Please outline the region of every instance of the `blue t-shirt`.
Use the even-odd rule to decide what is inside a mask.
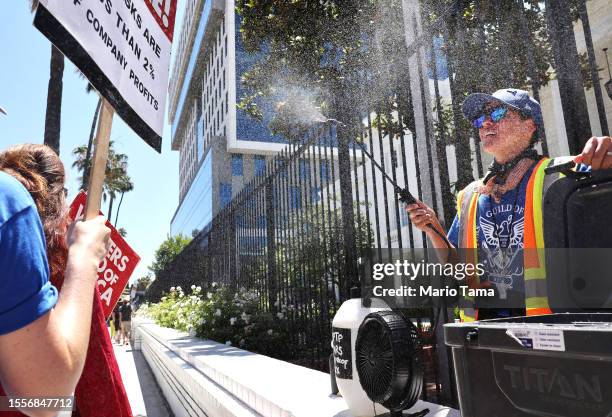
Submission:
[[[9,333],[30,324],[48,312],[56,304],[58,295],[57,289],[49,282],[49,273],[44,232],[34,201],[26,189],[16,179],[0,171],[0,335]]]
[[[498,248],[523,249],[524,217],[527,184],[533,170],[533,166],[526,173],[517,187],[505,193],[498,204],[491,196],[479,195],[476,217],[476,225],[478,244],[479,251],[478,256],[479,262],[483,264],[485,269],[485,274],[481,277],[481,281],[488,280],[496,287],[499,299],[495,302],[502,305],[504,300],[508,300],[509,305],[516,307],[518,302],[524,302],[524,263],[521,251],[499,251]],[[448,233],[448,239],[456,248],[458,244],[459,217],[456,216]]]

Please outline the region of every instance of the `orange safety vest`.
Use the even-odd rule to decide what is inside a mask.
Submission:
[[[523,244],[524,250],[524,269],[526,314],[530,316],[548,314],[552,313],[548,303],[545,263],[542,207],[543,197],[548,188],[560,175],[545,175],[545,169],[553,163],[553,159],[543,158],[536,165],[531,174],[527,185],[525,203]],[[459,241],[458,247],[462,249],[474,249],[466,252],[466,263],[476,264],[478,260],[477,247],[476,214],[480,195],[476,190],[477,186],[482,185],[481,179],[469,185],[459,193],[457,200],[457,214],[459,218]],[[467,298],[468,307],[464,307],[460,311],[461,320],[467,322],[477,320],[478,312],[476,308],[468,306],[475,300]],[[478,278],[472,277],[468,284],[474,285],[473,280]],[[562,160],[557,158],[554,162],[560,162]]]

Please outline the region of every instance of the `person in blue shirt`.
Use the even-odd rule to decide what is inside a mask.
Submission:
[[[538,138],[538,132],[543,132],[544,128],[540,106],[526,91],[511,88],[499,90],[492,94],[475,93],[467,97],[462,106],[464,115],[478,130],[483,150],[495,158],[477,190],[479,194],[476,211],[476,227],[477,247],[483,251],[487,274],[485,285],[497,289],[498,300],[507,300],[507,309],[502,308],[489,311],[492,317],[519,315],[525,310],[512,307],[521,304],[525,294],[523,274],[523,260],[518,249],[523,249],[524,219],[527,184],[536,163],[541,158],[534,148]],[[445,233],[434,211],[419,200],[416,204],[408,205],[406,209],[414,226],[425,232],[444,261],[448,258],[447,243],[427,225],[432,225],[441,235]],[[612,137],[591,137],[580,155],[573,158],[575,163],[595,169],[612,168]],[[455,216],[447,236],[454,250],[458,245],[459,217]],[[479,318],[488,318],[484,309]]]
[[[100,216],[91,220],[73,223],[65,236],[61,222],[66,213],[64,190],[64,169],[60,159],[50,148],[42,145],[22,145],[0,153],[0,372],[0,383],[8,395],[13,397],[36,396],[67,396],[73,393],[83,367],[88,346],[93,296],[97,275],[97,268],[108,249],[110,231],[105,225],[106,218]],[[56,256],[50,266],[47,247],[56,247],[61,238],[66,255],[59,266]],[[65,277],[61,295],[49,281],[51,272],[60,273]],[[51,416],[57,414],[49,410],[19,410],[31,416]]]

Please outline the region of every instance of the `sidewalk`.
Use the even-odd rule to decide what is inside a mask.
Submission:
[[[133,351],[131,346],[122,346],[114,345],[114,350],[120,370],[125,388],[126,389],[134,417],[174,417],[166,402],[144,357],[140,351]]]

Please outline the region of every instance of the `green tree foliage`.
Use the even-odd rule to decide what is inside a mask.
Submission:
[[[290,115],[284,120],[273,119],[274,131],[290,135],[290,124],[301,117],[295,116],[311,108],[347,123],[359,124],[359,115],[367,109],[367,105],[381,104],[392,95],[393,81],[397,81],[396,71],[390,71],[398,54],[387,55],[388,50],[402,49],[403,35],[399,32],[401,17],[401,1],[388,1],[382,8],[379,1],[359,0],[348,2],[327,1],[317,2],[301,1],[283,2],[275,1],[239,0],[236,7],[242,17],[241,28],[242,38],[246,51],[259,54],[260,58],[243,77],[241,81],[246,88],[239,106],[253,116],[263,118],[261,97],[272,97],[277,104],[290,104],[277,113]],[[296,104],[300,106],[298,110],[290,108]]]
[[[360,115],[374,111],[378,114],[373,124],[391,139],[416,131],[407,71],[410,54],[406,47],[402,3],[398,0],[357,0],[349,2],[334,0],[317,1],[295,0],[288,2],[265,0],[237,0],[236,5],[241,18],[241,35],[245,49],[257,58],[241,80],[244,88],[239,107],[255,118],[271,120],[271,129],[292,139],[304,133],[304,115],[320,113],[340,120],[354,127],[361,126]],[[517,1],[465,0],[428,0],[421,2],[425,39],[442,36],[445,40],[441,48],[452,63],[453,92],[454,114],[442,128],[447,134],[437,136],[439,157],[445,145],[453,143],[457,146],[458,190],[472,181],[471,154],[466,138],[474,134],[469,124],[462,119],[458,106],[469,93],[487,91],[510,86],[527,88],[533,85],[543,86],[555,77],[554,62],[548,25],[543,2],[536,0],[525,0],[522,14]],[[586,55],[580,56],[585,87],[590,85]],[[444,201],[452,203],[449,186],[444,192]],[[573,17],[577,19],[576,5],[578,0],[572,0]],[[405,131],[400,131],[398,116],[402,118]],[[276,105],[266,104],[265,97]],[[266,111],[273,113],[266,118]]]
[[[173,260],[189,243],[192,240],[180,234],[179,235],[173,236],[168,235],[165,241],[161,243],[158,249],[156,250],[153,263],[148,268],[156,277],[163,271],[164,271]]]
[[[547,18],[543,2],[538,0],[523,0],[522,10],[518,1],[501,2],[478,0],[464,0],[457,2],[460,8],[448,13],[452,0],[429,0],[427,10],[429,23],[441,17],[451,32],[443,48],[458,63],[456,69],[461,82],[472,91],[489,91],[509,86],[527,89],[531,88],[534,82],[539,86],[544,86],[555,77],[555,66]],[[592,88],[586,51],[579,56],[585,88]],[[577,4],[579,0],[570,0],[573,20],[578,20]],[[443,35],[442,31],[432,30],[432,34]],[[533,68],[529,65],[532,56]]]
[[[150,273],[147,273],[147,274],[139,278],[135,281],[134,285],[136,285],[137,290],[142,291],[146,290],[149,285],[150,285],[152,281],[152,277]]]

